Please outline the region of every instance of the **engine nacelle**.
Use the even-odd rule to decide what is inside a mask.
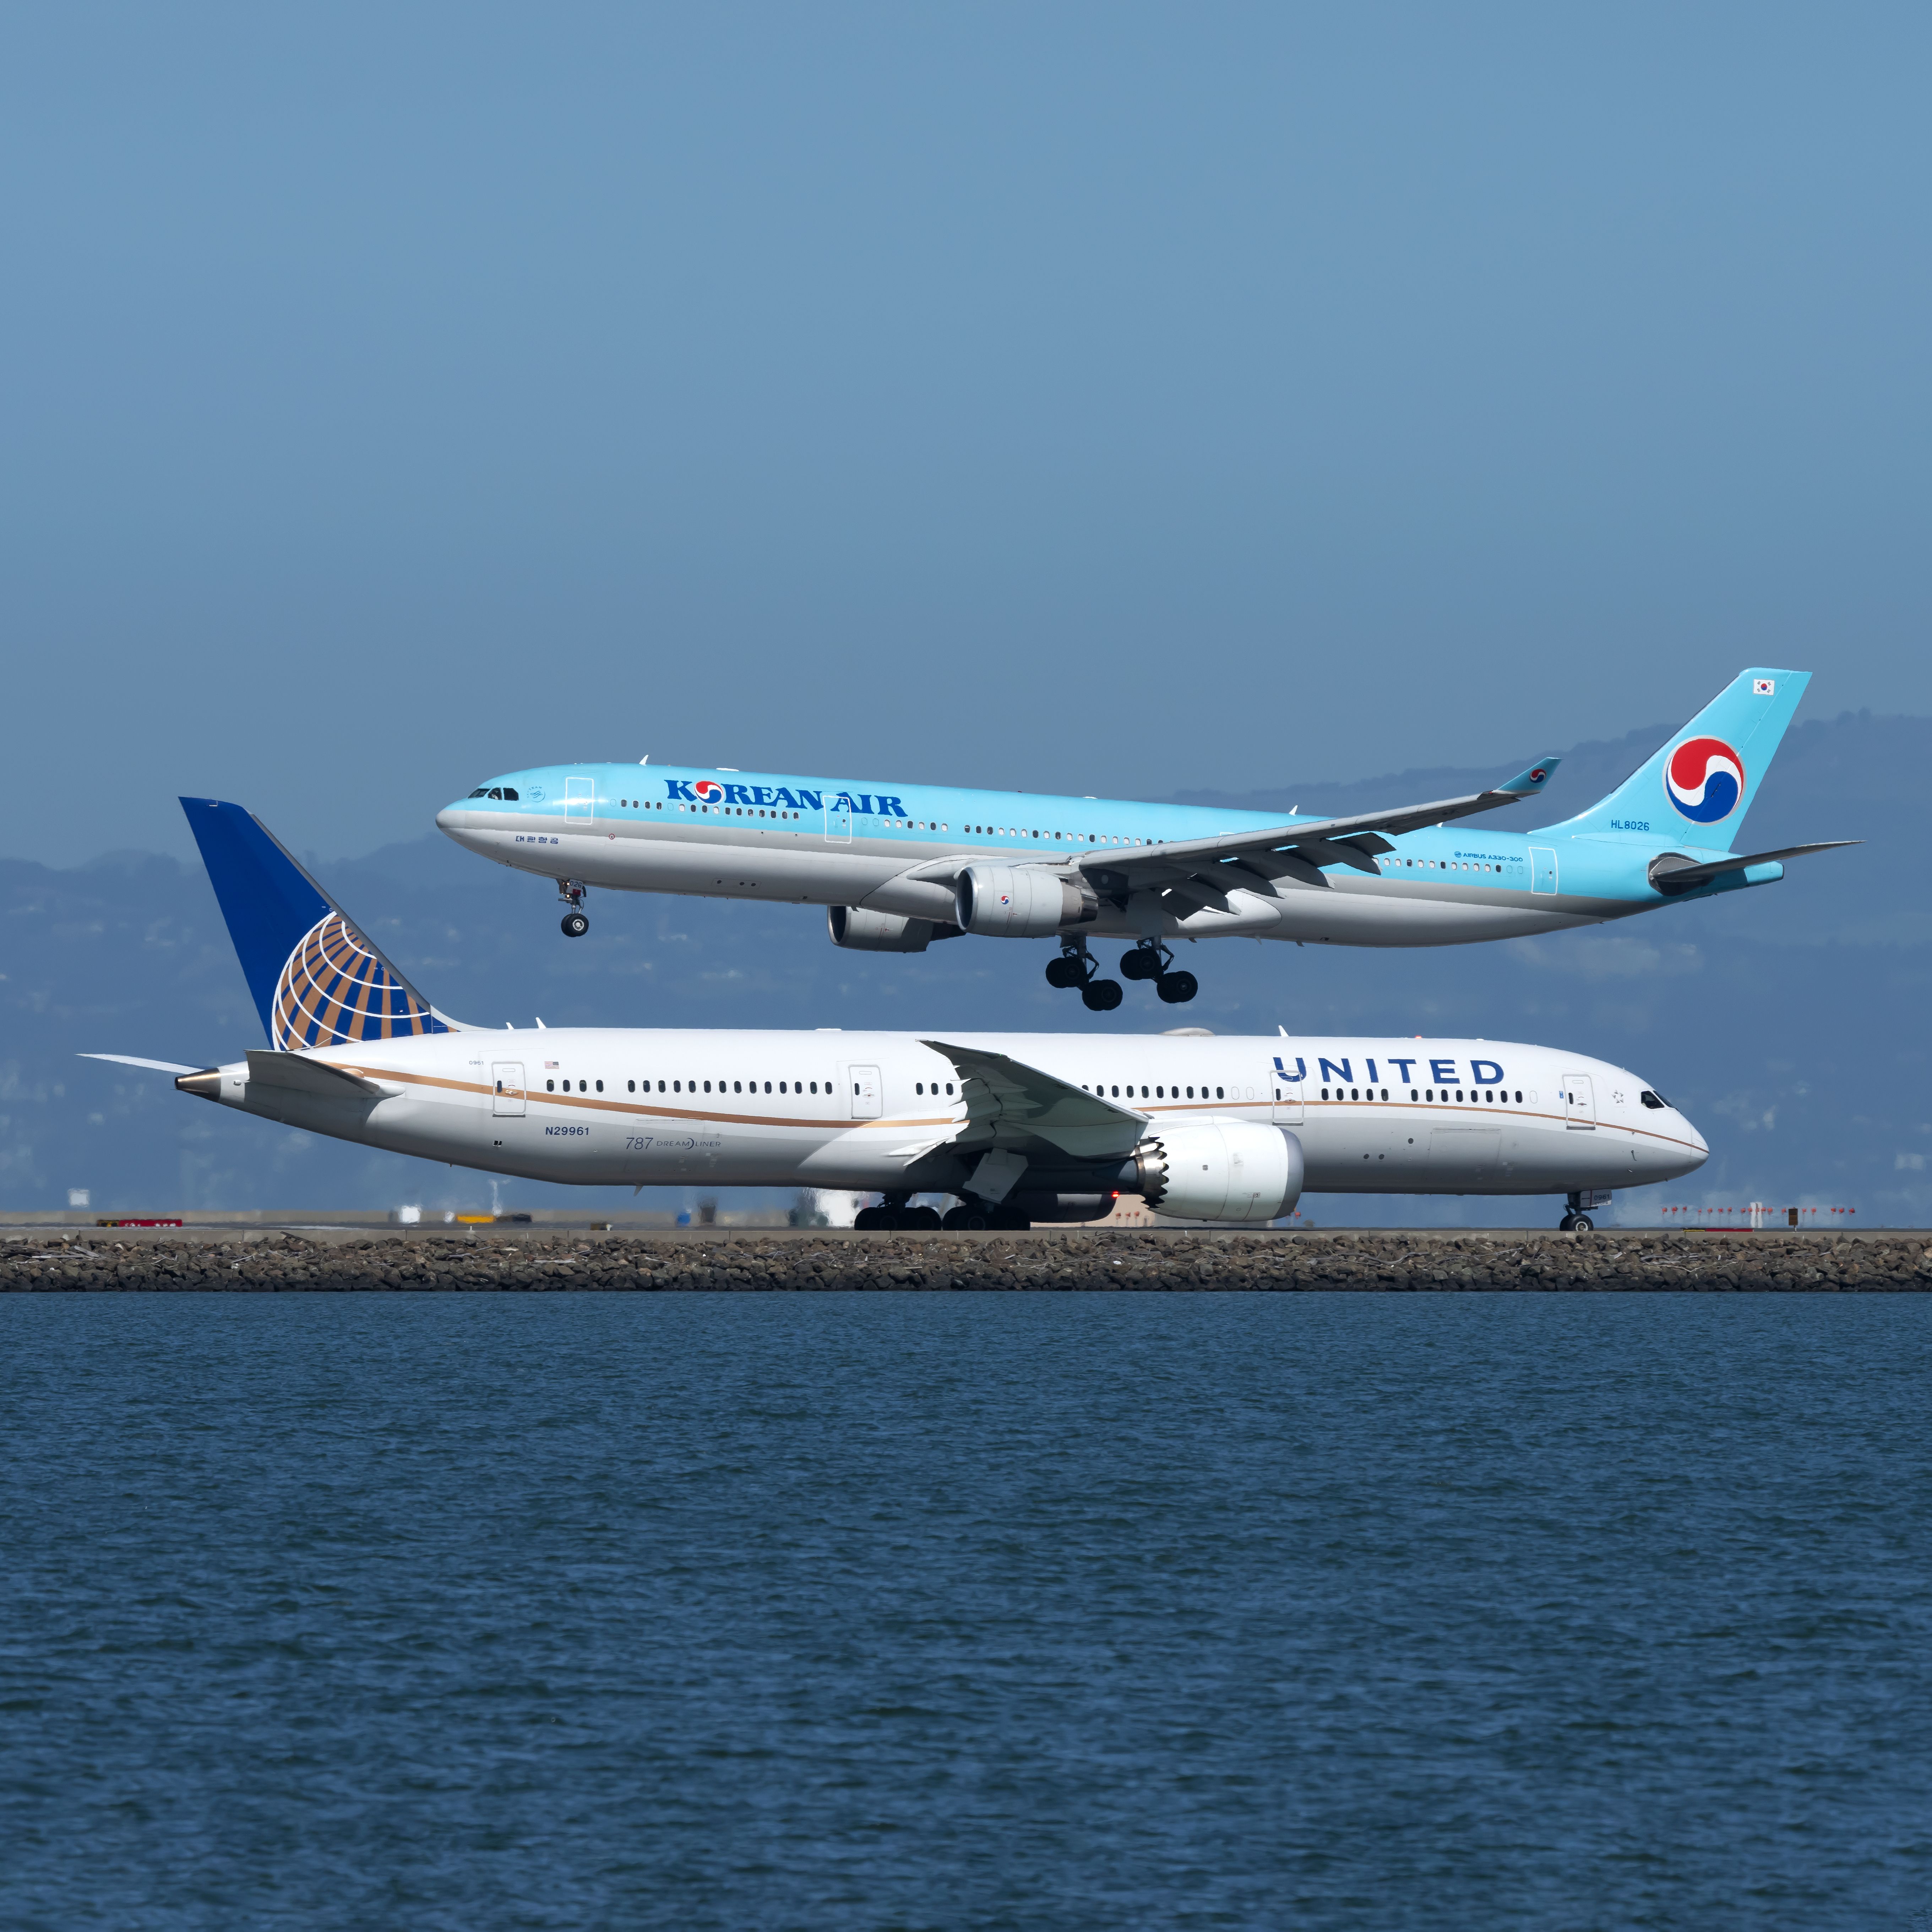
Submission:
[[[922,952],[934,939],[959,936],[958,929],[943,922],[836,905],[828,908],[828,926],[834,944],[850,950],[907,952]]]
[[[985,936],[1044,937],[1095,920],[1100,903],[1093,887],[1078,874],[1064,878],[1046,867],[1007,867],[975,864],[964,870],[956,888],[956,921],[963,931]]]
[[[1250,1221],[1272,1220],[1292,1211],[1302,1192],[1304,1154],[1298,1136],[1284,1129],[1252,1123],[1200,1121],[1165,1126],[1139,1144],[1120,1173],[1119,1185],[1143,1196],[1150,1209],[1172,1217],[1204,1220]]]

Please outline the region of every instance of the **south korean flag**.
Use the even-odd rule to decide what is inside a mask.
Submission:
[[[1775,680],[1766,678],[1760,678],[1754,680],[1753,691],[1754,695],[1768,697],[1775,694]]]

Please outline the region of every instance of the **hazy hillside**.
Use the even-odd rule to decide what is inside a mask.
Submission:
[[[1666,909],[1606,932],[1478,948],[1378,952],[1227,942],[1190,953],[1203,994],[1184,1015],[1136,988],[1114,1016],[1094,1016],[1040,978],[1050,946],[958,940],[913,958],[844,954],[829,944],[822,911],[593,894],[590,937],[565,941],[544,884],[476,861],[435,834],[318,870],[343,902],[444,1009],[482,1024],[602,1022],[642,1025],[1012,1027],[1100,1032],[1152,1030],[1186,1019],[1221,1030],[1451,1032],[1568,1045],[1632,1066],[1688,1108],[1713,1142],[1714,1160],[1690,1184],[1630,1199],[1638,1216],[1658,1199],[1856,1205],[1861,1220],[1932,1222],[1932,1124],[1924,1006],[1932,982],[1932,827],[1924,796],[1932,721],[1852,716],[1794,729],[1748,825],[1753,844],[1861,836],[1870,845],[1795,864],[1784,884],[1715,904]],[[164,1080],[74,1058],[89,1048],[202,1064],[232,1057],[261,1036],[212,894],[199,870],[136,853],[64,871],[0,861],[0,1207],[58,1206],[70,1186],[90,1186],[99,1208],[487,1202],[488,1183],[428,1164],[351,1150],[178,1097]],[[1472,789],[1512,766],[1473,754],[1467,764],[1234,799],[1190,790],[1187,800],[1341,811]],[[1661,730],[1576,748],[1536,817],[1502,814],[1513,828],[1562,815],[1610,788],[1660,742]],[[1551,1204],[1314,1202],[1318,1220],[1553,1220]],[[629,1195],[510,1184],[506,1202],[627,1203]]]

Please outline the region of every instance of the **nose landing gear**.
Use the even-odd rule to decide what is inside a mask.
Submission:
[[[561,930],[565,935],[573,938],[584,936],[589,930],[589,920],[580,908],[587,890],[581,882],[568,879],[558,879],[559,898],[572,908],[561,920]]]
[[[1566,1198],[1566,1210],[1558,1222],[1560,1232],[1591,1232],[1596,1226],[1590,1210],[1608,1206],[1612,1198],[1610,1190],[1574,1190]]]
[[[1124,978],[1135,980],[1154,980],[1158,997],[1166,1004],[1184,1004],[1192,1000],[1198,992],[1198,981],[1190,972],[1173,968],[1172,952],[1158,940],[1143,940],[1121,958],[1120,970]]]
[[[1081,988],[1083,1003],[1090,1011],[1102,1012],[1112,1010],[1120,1005],[1124,993],[1118,982],[1096,978],[1097,964],[1087,950],[1084,940],[1065,940],[1060,954],[1047,964],[1045,975],[1049,985],[1058,989]]]

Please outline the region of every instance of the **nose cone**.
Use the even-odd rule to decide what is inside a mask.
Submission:
[[[479,841],[485,830],[481,824],[480,817],[472,804],[466,800],[452,803],[436,814],[436,828],[467,850],[482,850]]]

